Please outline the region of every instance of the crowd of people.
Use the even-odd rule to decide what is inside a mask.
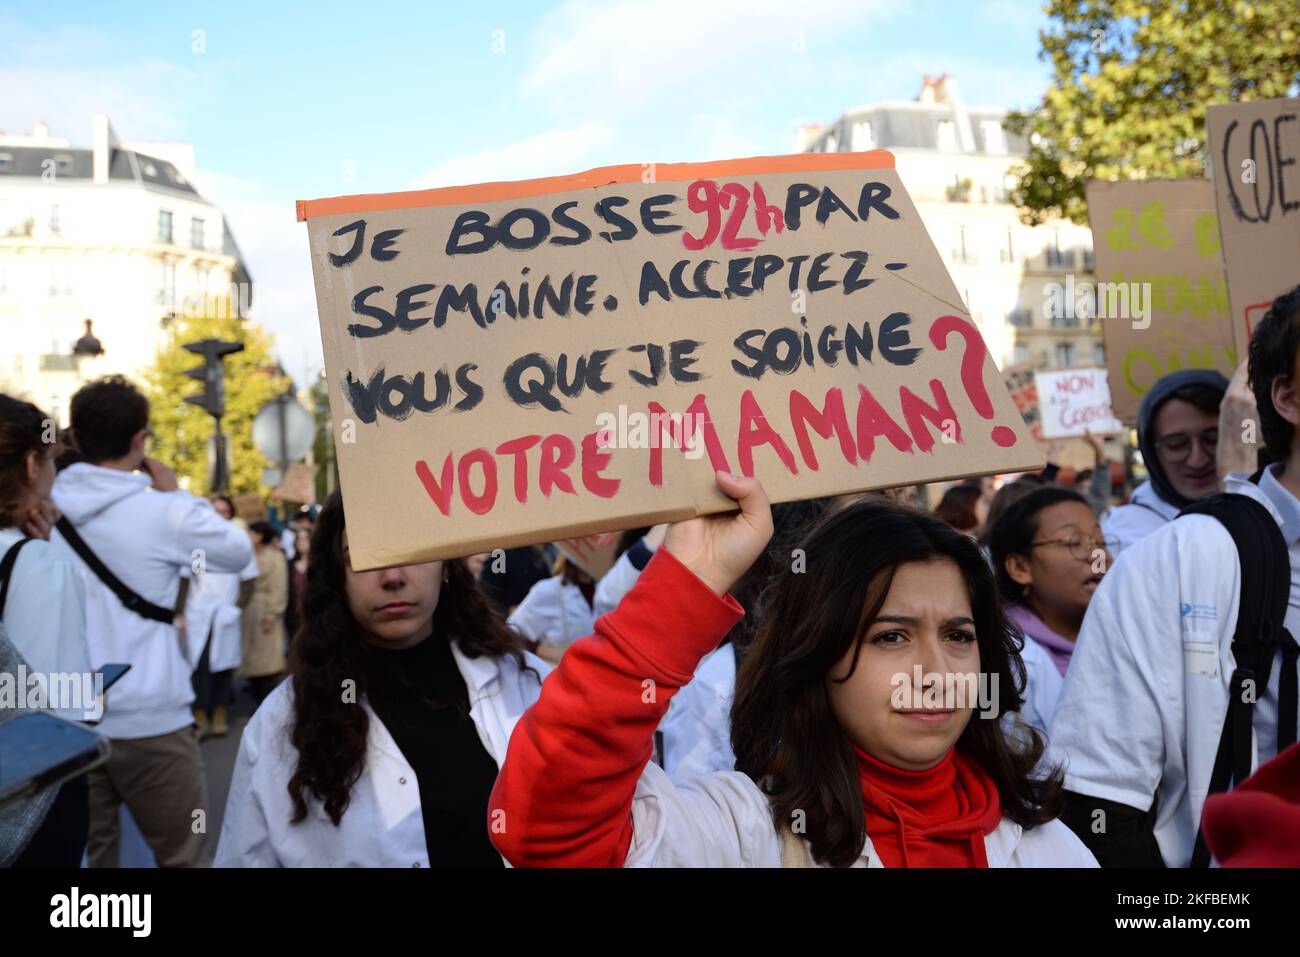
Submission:
[[[202,500],[179,490],[174,473],[147,456],[148,404],[128,383],[113,379],[84,386],[71,403],[72,464],[32,405],[0,396],[0,617],[12,654],[50,673],[129,661],[98,728],[113,744],[109,762],[45,795],[29,831],[0,815],[0,853],[19,863],[114,864],[123,802],[162,867],[206,863],[207,846],[190,822],[205,800],[199,736],[226,733],[237,678],[259,706],[243,731],[214,861],[219,866],[712,866],[1027,867],[1300,865],[1297,631],[1300,601],[1300,287],[1274,301],[1233,384],[1212,370],[1175,371],[1154,384],[1141,403],[1136,435],[1147,478],[1119,503],[1103,443],[1091,437],[1093,468],[977,478],[948,487],[932,509],[905,489],[770,505],[759,477],[715,477],[739,511],[626,533],[613,566],[597,577],[551,545],[362,572],[350,566],[345,500],[337,493],[281,531],[261,521],[241,528],[229,499]]]

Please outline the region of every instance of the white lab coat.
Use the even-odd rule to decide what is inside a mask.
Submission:
[[[650,763],[639,779],[633,801],[633,837],[624,866],[631,867],[780,867],[781,843],[766,796],[747,775],[737,772],[718,772],[702,776],[676,787],[664,771]],[[1027,831],[1006,817],[984,841],[989,867],[1097,867],[1095,859],[1079,840],[1059,819]],[[883,867],[869,838],[855,867]]]
[[[214,863],[217,867],[425,867],[429,865],[417,778],[387,729],[365,702],[370,721],[364,769],[352,789],[350,805],[336,828],[318,800],[308,798],[308,817],[297,825],[289,824],[294,810],[286,787],[298,760],[288,732],[292,719],[292,681],[284,681],[266,698],[243,732]],[[525,655],[527,668],[521,669],[514,658],[466,658],[453,643],[452,653],[470,694],[470,713],[485,748],[500,767],[517,720],[539,695],[541,682],[551,667],[533,655]]]
[[[1104,513],[1100,520],[1104,537],[1116,543],[1111,557],[1117,557],[1124,550],[1143,538],[1165,526],[1177,516],[1180,509],[1157,496],[1153,484],[1148,480],[1137,487],[1128,504],[1118,506]]]
[[[188,654],[192,669],[198,667],[206,643],[210,641],[209,656],[209,671],[215,674],[240,667],[242,657],[241,638],[241,611],[237,604],[242,582],[257,579],[259,572],[255,556],[239,573],[209,571],[191,574],[185,610]]]
[[[1065,787],[1075,792],[1147,810],[1157,798],[1155,837],[1168,866],[1188,866],[1229,702],[1229,681],[1235,665],[1230,646],[1239,611],[1240,565],[1232,539],[1221,523],[1211,517],[1192,515],[1171,523],[1122,553],[1093,595],[1050,729],[1054,753],[1066,763]],[[1269,683],[1254,707],[1255,766],[1275,752],[1279,654],[1271,670]],[[1286,529],[1292,564],[1291,598],[1284,625],[1294,634],[1300,634],[1300,589],[1295,576],[1300,564],[1300,528]],[[1283,518],[1267,495],[1240,475],[1229,476],[1228,490],[1260,500],[1280,524]]]
[[[700,775],[718,771],[733,771],[736,759],[730,741],[730,714],[734,695],[736,672],[735,648],[730,642],[703,658],[692,679],[674,695],[660,726],[663,737],[662,765],[675,784],[683,784]]]
[[[544,641],[562,648],[593,632],[596,614],[576,584],[565,584],[560,574],[535,583],[524,599],[509,616],[508,623],[529,640],[537,642]]]
[[[1058,705],[1064,679],[1048,652],[1031,637],[1026,636],[1021,656],[1026,668],[1026,688],[1020,717],[1023,722],[1035,728],[1046,738]]]
[[[38,539],[27,542],[19,552],[10,577],[3,622],[12,644],[25,661],[29,672],[46,675],[90,673],[92,666],[86,636],[84,609],[84,590],[75,566],[51,543]],[[0,529],[0,557],[24,536],[17,528]],[[87,701],[82,708],[54,709],[56,713],[71,720],[83,720],[95,703]],[[94,667],[110,662],[98,661]]]
[[[599,582],[595,590],[593,604],[595,615],[598,617],[613,610],[636,583],[641,572],[632,563],[626,550]]]

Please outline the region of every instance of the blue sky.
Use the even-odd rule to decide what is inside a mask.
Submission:
[[[789,152],[801,123],[834,120],[847,106],[915,96],[924,73],[951,73],[969,105],[1030,106],[1042,96],[1050,71],[1038,58],[1038,31],[1045,23],[1040,0],[619,0],[559,3],[243,3],[18,3],[0,2],[0,130],[25,132],[43,118],[55,134],[88,146],[92,113],[107,112],[119,137],[193,142],[204,193],[224,207],[255,279],[254,317],[276,333],[287,367],[296,374],[321,361],[304,227],[292,221],[294,199],[565,173],[604,164],[696,160]]]

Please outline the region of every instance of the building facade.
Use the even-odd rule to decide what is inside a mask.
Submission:
[[[1034,227],[1023,224],[1008,195],[1014,185],[1013,166],[1027,154],[1027,142],[1005,130],[1006,110],[968,107],[963,103],[950,76],[924,77],[922,91],[915,101],[878,103],[852,109],[828,126],[804,127],[797,148],[809,152],[862,151],[881,147],[894,153],[898,173],[999,367],[1033,361],[1052,367],[1103,366],[1101,326],[1086,315],[1056,314],[1050,284],[1092,280],[1092,230],[1063,220]]]
[[[251,303],[251,280],[222,211],[195,190],[193,148],[185,144],[135,144],[117,141],[106,115],[95,116],[91,148],[74,147],[65,139],[51,137],[43,124],[28,136],[0,136],[0,391],[27,398],[66,425],[68,400],[83,381],[104,374],[121,373],[138,380],[153,362],[174,318],[187,309],[224,308],[228,302],[244,316]]]

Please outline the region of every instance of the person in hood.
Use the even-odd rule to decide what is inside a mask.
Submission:
[[[1029,721],[1042,732],[1047,730],[1055,711],[1057,698],[1083,624],[1087,608],[1110,563],[1111,542],[1105,540],[1095,514],[1086,499],[1075,491],[1053,485],[1035,490],[1009,507],[999,518],[990,535],[990,557],[1008,618],[1049,657],[1054,673],[1040,674],[1030,667],[1028,697],[1033,706]]]
[[[1219,489],[1216,459],[1220,407],[1229,381],[1217,370],[1192,369],[1171,373],[1156,382],[1140,404],[1137,424],[1139,447],[1150,478],[1135,490],[1128,504],[1112,509],[1101,519],[1106,538],[1114,541],[1116,554],[1172,520],[1182,508]]]
[[[1210,515],[1190,514],[1171,521],[1122,552],[1092,597],[1050,730],[1053,746],[1066,761],[1066,821],[1106,866],[1188,866],[1192,859],[1233,690],[1237,662],[1232,648],[1241,602],[1242,561],[1228,528]],[[1281,635],[1265,682],[1258,682],[1251,709],[1250,766],[1256,768],[1296,741],[1300,726],[1297,714],[1298,649],[1292,636],[1300,634],[1300,381],[1300,286],[1277,298],[1254,330],[1249,349],[1249,373],[1270,465],[1254,476],[1229,475],[1226,491],[1253,498],[1277,522],[1289,552],[1290,592]]]
[[[1013,739],[1003,730],[999,708],[1018,709],[1024,673],[987,564],[974,542],[935,517],[876,498],[864,499],[822,518],[800,541],[807,567],[782,568],[768,586],[758,633],[737,674],[731,733],[737,770],[700,775],[680,786],[650,760],[653,733],[677,692],[745,611],[728,593],[764,551],[773,532],[772,512],[759,481],[717,472],[718,488],[739,503],[740,513],[699,518],[672,526],[635,585],[614,611],[596,620],[596,633],[573,644],[517,727],[488,805],[494,845],[516,866],[700,866],[971,867],[1094,866],[1092,856],[1056,818],[1061,786],[1060,770],[1034,773],[1045,746],[1035,733]],[[960,692],[978,675],[997,681],[998,701],[977,715],[978,702]]]
[[[167,612],[176,607],[181,577],[196,567],[220,573],[239,573],[253,558],[248,534],[218,515],[209,502],[179,490],[173,471],[145,455],[150,407],[144,396],[122,377],[109,377],[84,385],[71,400],[71,434],[84,460],[57,474],[52,499],[80,542],[82,551],[59,529],[51,537],[77,569],[85,592],[86,636],[92,662],[126,662],[133,667],[113,688],[99,729],[111,742],[110,760],[90,772],[90,823],[87,853],[90,867],[116,866],[118,858],[120,805],[125,802],[160,867],[193,866],[203,863],[205,836],[193,828],[195,812],[206,810],[204,770],[192,710],[191,653]],[[134,607],[152,611],[152,618],[130,608],[82,556],[86,550],[140,600]]]

